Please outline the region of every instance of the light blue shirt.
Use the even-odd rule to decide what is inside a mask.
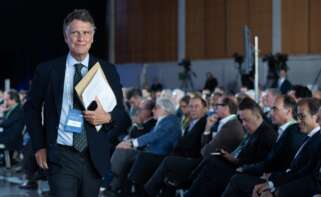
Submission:
[[[84,60],[80,62],[78,61],[69,53],[66,60],[66,65],[64,83],[62,105],[59,124],[58,131],[57,143],[59,144],[71,146],[73,145],[73,134],[69,132],[64,132],[64,128],[69,110],[73,108],[73,79],[75,71],[75,64],[80,63],[84,65],[86,67],[83,67],[81,71],[83,75],[88,72],[89,56],[88,54]]]

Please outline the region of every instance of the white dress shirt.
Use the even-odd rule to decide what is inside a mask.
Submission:
[[[64,127],[66,123],[67,116],[69,112],[69,110],[73,108],[73,79],[75,71],[75,64],[80,63],[84,65],[84,67],[81,71],[83,75],[88,71],[89,58],[89,54],[83,61],[79,62],[69,53],[66,60],[66,65],[64,83],[62,103],[60,118],[58,129],[57,143],[59,144],[71,146],[73,145],[73,133],[64,131]]]

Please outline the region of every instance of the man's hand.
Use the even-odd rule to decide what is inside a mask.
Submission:
[[[83,112],[83,113],[85,120],[86,120],[93,125],[99,125],[112,122],[111,121],[111,117],[110,113],[105,112],[97,96],[95,99],[96,103],[97,101],[97,106],[96,110],[92,111],[87,110]]]
[[[48,169],[47,160],[47,149],[43,148],[41,149],[39,149],[36,153],[35,155],[38,166],[42,169],[46,169],[44,170]]]
[[[238,160],[231,154],[225,150],[223,149],[221,149],[220,152],[222,153],[222,157],[223,157],[227,160],[234,164],[238,162]]]
[[[243,173],[244,170],[243,167],[239,167],[235,170],[238,171],[236,172]]]
[[[252,197],[258,197],[264,192],[269,190],[269,186],[268,183],[264,182],[266,183],[263,183],[255,185],[255,186],[252,193]]]
[[[127,141],[123,141],[119,143],[116,147],[116,148],[129,149],[133,148],[132,145],[129,140],[125,140]]]
[[[207,118],[206,129],[204,130],[210,130],[213,125],[217,122],[218,118],[217,114],[214,114],[212,115]]]

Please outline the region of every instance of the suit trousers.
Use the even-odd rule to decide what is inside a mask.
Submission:
[[[111,158],[111,169],[113,176],[113,178],[111,184],[110,184],[112,191],[116,191],[120,189],[121,189],[122,183],[127,177],[128,173],[139,152],[140,151],[138,151],[134,149],[128,149],[116,148]]]
[[[199,171],[197,178],[193,181],[192,185],[184,197],[196,197],[200,196],[205,197],[220,196],[224,190],[230,179],[236,172],[236,166],[227,161],[220,157],[215,156],[211,157],[208,157],[203,164],[202,168]]]
[[[72,147],[59,145],[55,148],[59,149],[59,160],[57,161],[48,160],[49,174],[48,180],[50,189],[50,195],[53,197],[93,197],[98,196],[99,192],[99,188],[102,181],[101,177],[99,175],[95,169],[90,159],[88,151],[84,153],[80,153]]]
[[[35,173],[38,171],[40,171],[40,169],[37,164],[34,153],[32,149],[31,141],[29,139],[29,141],[25,146],[23,149],[23,153],[24,157],[22,161],[22,164],[23,170],[26,175],[26,179],[31,180],[35,180],[34,177]]]
[[[159,165],[162,161],[164,157],[165,156],[157,155],[152,153],[146,152],[144,152],[140,151],[132,166],[128,176],[129,180],[136,184],[142,185],[146,183],[156,170]]]
[[[265,182],[266,181],[262,179],[257,176],[245,174],[235,174],[231,179],[228,185],[222,195],[222,197],[245,197],[252,196],[252,192],[255,185],[258,184]]]
[[[164,159],[155,172],[145,185],[145,189],[147,193],[151,196],[156,196],[159,192],[160,194],[160,190],[168,191],[170,190],[166,189],[165,188],[164,179],[169,176],[173,179],[179,179],[181,182],[184,178],[185,180],[184,181],[188,180],[188,178],[190,175],[192,171],[198,164],[200,160],[198,159],[192,158],[188,158],[176,156],[169,156]],[[163,194],[163,196],[168,196],[170,195]]]
[[[321,186],[319,181],[315,178],[311,176],[307,176],[290,182],[284,185],[282,185],[278,188],[277,189],[278,197],[298,196],[312,196],[316,194],[320,194],[321,192]]]

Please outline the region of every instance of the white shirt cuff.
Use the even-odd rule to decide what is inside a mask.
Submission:
[[[267,183],[268,183],[270,191],[273,192],[276,190],[272,181],[268,181]]]
[[[139,147],[138,140],[137,139],[133,139],[132,141],[134,148],[135,148]]]

